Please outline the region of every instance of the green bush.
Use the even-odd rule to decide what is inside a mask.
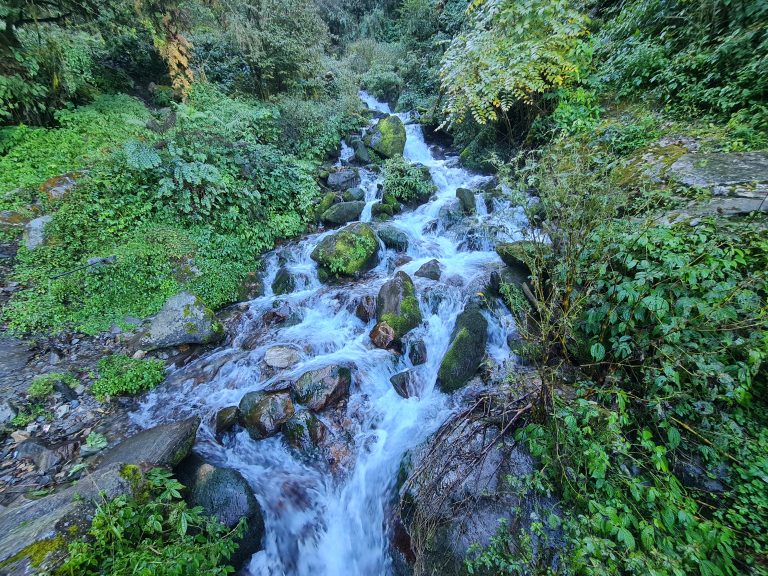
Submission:
[[[68,386],[72,387],[77,386],[78,382],[70,373],[61,373],[54,372],[41,375],[39,375],[34,378],[27,391],[28,398],[39,400],[45,400],[53,393],[57,382],[61,382]]]
[[[237,548],[235,540],[245,533],[245,520],[231,531],[215,519],[204,515],[201,507],[189,508],[180,495],[184,486],[174,479],[169,471],[155,468],[142,475],[135,466],[126,466],[122,473],[133,485],[133,494],[119,496],[98,506],[86,538],[69,544],[69,556],[60,570],[62,574],[82,576],[95,576],[106,574],[118,576],[219,576],[232,573],[235,569],[225,564]]]
[[[394,157],[384,162],[384,203],[391,203],[399,202],[406,204],[416,201],[425,201],[437,189],[428,173],[425,174],[423,167],[409,162],[401,157]]]
[[[136,359],[120,354],[114,354],[100,360],[98,366],[99,379],[92,384],[91,391],[96,397],[101,399],[110,396],[116,396],[129,394],[134,395],[151,389],[165,379],[165,366],[161,360],[151,359]]]

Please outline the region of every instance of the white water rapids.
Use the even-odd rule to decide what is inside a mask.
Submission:
[[[153,391],[132,419],[145,427],[195,414],[203,417],[195,449],[214,463],[239,470],[248,481],[264,511],[266,533],[263,551],[256,553],[245,570],[254,576],[378,576],[392,574],[387,515],[399,466],[405,453],[425,440],[445,421],[453,408],[450,399],[435,387],[436,376],[458,314],[489,272],[501,261],[493,250],[493,241],[518,239],[524,221],[521,211],[497,199],[489,216],[483,197],[478,194],[478,215],[466,218],[458,231],[448,230],[439,217],[442,206],[455,201],[457,187],[479,188],[487,178],[459,168],[455,158],[436,159],[425,142],[419,124],[407,124],[406,159],[428,167],[438,190],[429,202],[412,211],[402,213],[387,222],[408,234],[410,262],[396,268],[394,251],[382,249],[379,265],[360,279],[328,286],[319,282],[315,263],[308,257],[321,238],[334,230],[308,236],[265,255],[265,295],[249,302],[233,343],[177,371],[171,382]],[[334,475],[324,463],[301,457],[278,436],[254,442],[244,430],[220,442],[215,439],[209,422],[218,409],[238,404],[245,393],[265,388],[277,379],[290,380],[309,370],[336,363],[354,365],[352,385],[343,428],[349,435],[354,456],[350,469]],[[414,279],[424,321],[416,330],[426,344],[428,362],[414,368],[406,355],[399,356],[373,346],[368,335],[376,321],[365,324],[347,309],[360,296],[375,296],[382,284],[398,270],[403,270]],[[302,351],[300,363],[276,376],[265,376],[262,361],[267,348],[284,344]],[[489,327],[488,354],[499,363],[510,357],[506,341],[512,319],[488,313]],[[359,169],[367,206],[361,218],[369,222],[381,178],[371,170]],[[259,320],[277,298],[291,307],[294,321],[265,327]],[[417,395],[404,399],[395,392],[389,377],[408,368],[414,369]],[[269,288],[280,266],[285,266],[297,280],[294,292],[276,298]],[[443,267],[439,282],[413,276],[416,269],[433,258]],[[192,377],[201,364],[221,366],[208,381],[196,384]],[[362,93],[361,98],[370,108],[389,113],[387,106]],[[256,334],[256,347],[243,348]],[[491,238],[484,230],[493,229]]]

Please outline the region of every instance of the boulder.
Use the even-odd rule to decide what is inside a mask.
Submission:
[[[420,365],[426,363],[427,359],[427,351],[426,346],[423,340],[419,338],[409,344],[408,351],[408,356],[414,366]]]
[[[408,237],[406,233],[392,225],[382,225],[377,230],[377,234],[386,248],[394,250],[398,252],[403,252],[407,251],[409,243]]]
[[[185,500],[192,507],[200,506],[205,514],[216,518],[223,524],[232,530],[243,518],[247,523],[246,532],[238,542],[238,548],[228,562],[237,570],[255,553],[263,549],[264,525],[263,514],[250,486],[241,473],[233,469],[215,466],[207,462],[196,454],[192,454],[181,463],[176,472],[178,480],[186,486]]]
[[[450,393],[464,386],[476,373],[484,356],[487,342],[487,322],[476,303],[469,303],[458,317],[451,338],[451,343],[447,352],[442,361],[438,374],[437,384],[443,392]]]
[[[140,338],[139,347],[147,351],[185,344],[206,344],[218,342],[224,338],[223,326],[216,318],[213,312],[196,296],[185,291],[170,298],[152,321],[148,331]]]
[[[284,266],[279,269],[271,286],[274,295],[278,295],[289,294],[295,290],[295,279],[285,266]]]
[[[415,272],[415,276],[427,278],[436,281],[440,279],[441,273],[440,263],[436,259],[432,259],[424,264]]]
[[[732,152],[730,153],[691,153],[680,156],[669,168],[668,175],[674,180],[689,187],[706,188],[718,195],[732,195],[744,197],[762,197],[768,192],[768,152]]]
[[[460,203],[461,208],[465,214],[474,214],[476,211],[476,202],[475,195],[473,191],[466,188],[458,188],[456,192],[456,196]]]
[[[523,272],[526,276],[531,274],[530,265],[540,252],[545,254],[550,249],[548,245],[534,241],[524,240],[507,243],[501,243],[496,246],[496,251],[504,263],[515,271]]]
[[[414,377],[413,379],[413,370],[409,369],[391,376],[390,380],[396,392],[403,398],[408,398],[413,395],[410,392],[413,388]]]
[[[240,425],[246,429],[254,440],[258,440],[272,436],[279,432],[282,425],[294,415],[294,407],[289,393],[285,391],[268,392],[264,391],[254,391],[246,394],[241,400],[239,405],[240,417]]]
[[[40,187],[40,192],[48,197],[48,201],[57,201],[62,199],[75,187],[76,183],[75,178],[77,174],[64,174],[64,175],[52,177],[44,182]]]
[[[365,137],[364,141],[366,145],[384,158],[391,158],[398,155],[402,155],[404,151],[406,140],[406,131],[403,123],[398,116],[389,116],[380,120],[376,124]]]
[[[239,408],[236,406],[230,406],[221,409],[217,412],[214,421],[214,433],[217,438],[230,431],[239,420]]]
[[[315,208],[315,216],[317,220],[320,220],[322,216],[334,203],[338,201],[337,193],[331,192],[327,192],[322,198]]]
[[[354,312],[355,316],[365,323],[368,323],[371,319],[375,318],[376,298],[370,295],[361,297],[359,300],[354,306]]]
[[[336,365],[330,365],[322,368],[304,373],[291,387],[295,401],[316,412],[324,409],[331,405],[336,403],[348,395],[351,382],[351,370],[347,367]]]
[[[388,325],[386,321],[381,321],[376,324],[370,333],[369,336],[372,342],[377,348],[388,349],[397,347],[398,341],[395,331],[392,327]]]
[[[462,221],[464,216],[460,201],[456,198],[455,198],[448,201],[440,207],[438,214],[438,219],[445,230],[449,229]]]
[[[328,433],[328,429],[316,415],[308,411],[301,411],[283,425],[283,434],[288,444],[293,447],[305,453],[310,453],[319,448],[325,439]]]
[[[382,202],[377,202],[372,205],[371,210],[372,217],[378,220],[385,220],[392,217],[397,211],[397,208],[389,204],[386,204]]]
[[[121,473],[123,464],[113,464],[83,477],[77,484],[53,494],[35,500],[27,501],[0,511],[0,573],[10,576],[47,573],[54,573],[68,555],[68,545],[71,540],[82,538],[90,527],[90,520],[95,512],[97,503],[130,493],[131,484]]]
[[[352,146],[354,151],[354,157],[356,161],[362,164],[369,164],[371,161],[371,157],[368,149],[363,141],[357,139]]]
[[[348,169],[343,169],[329,174],[327,180],[327,186],[333,190],[342,191],[357,186],[360,182],[360,178],[358,170],[353,168]]]
[[[321,215],[321,220],[327,224],[336,225],[345,224],[359,219],[365,206],[365,201],[350,201],[348,202],[341,202],[333,205]]]
[[[422,317],[412,280],[404,271],[398,271],[393,278],[383,284],[378,294],[376,311],[378,322],[384,322],[394,330],[396,338],[400,339],[408,332],[417,326],[422,321]]]
[[[295,349],[285,346],[277,346],[268,349],[265,354],[264,360],[267,365],[272,368],[281,369],[289,368],[300,361],[300,355]]]
[[[200,420],[197,416],[180,421],[162,424],[142,431],[124,440],[119,444],[103,452],[97,460],[98,467],[103,468],[115,463],[130,464],[145,464],[152,467],[173,467],[183,460],[189,453],[194,443]]]
[[[44,244],[45,238],[45,230],[48,224],[52,221],[53,217],[49,215],[45,215],[32,219],[24,225],[24,237],[23,237],[25,245],[28,250],[33,250]]]
[[[358,187],[354,187],[344,192],[343,197],[344,200],[349,202],[354,201],[364,201],[365,196],[365,192],[362,188]]]
[[[352,276],[372,268],[377,262],[379,245],[378,240],[373,230],[369,225],[362,223],[354,223],[333,234],[324,237],[311,253],[311,257],[318,265],[318,270],[320,277],[325,279],[335,276]]]

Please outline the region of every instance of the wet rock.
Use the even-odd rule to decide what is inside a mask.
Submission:
[[[362,164],[367,164],[371,163],[371,157],[368,149],[365,144],[362,140],[357,140],[353,145],[354,155],[354,159],[358,162]]]
[[[380,120],[369,132],[364,139],[364,143],[382,157],[389,158],[403,154],[406,141],[406,131],[403,123],[398,116],[389,116]]]
[[[29,221],[24,227],[24,239],[25,245],[28,250],[33,250],[42,245],[45,240],[45,230],[48,224],[52,221],[53,217],[49,215],[41,216]]]
[[[300,355],[295,349],[283,346],[278,346],[270,348],[266,351],[264,359],[265,362],[269,367],[279,369],[284,369],[294,365],[300,361]]]
[[[394,330],[397,339],[401,338],[408,332],[417,326],[422,321],[422,317],[418,301],[415,295],[415,289],[411,279],[404,271],[398,271],[393,278],[382,285],[377,298],[377,318],[380,322],[384,322]]]
[[[417,339],[409,344],[408,351],[408,356],[414,366],[420,365],[426,363],[427,359],[427,351],[425,343],[422,339]]]
[[[372,217],[377,220],[385,220],[390,218],[396,213],[396,209],[392,206],[381,202],[377,202],[372,205],[371,210]]]
[[[211,310],[198,298],[192,294],[184,292],[169,299],[158,314],[152,321],[148,331],[140,338],[140,347],[146,351],[186,344],[205,344],[217,342],[223,339],[224,333],[222,324],[218,321]]]
[[[418,277],[422,277],[437,281],[440,279],[441,274],[441,270],[439,262],[435,258],[422,265],[417,271],[413,274]]]
[[[413,385],[414,379],[412,370],[409,369],[391,376],[390,380],[396,392],[403,398],[408,398],[413,395],[410,390],[413,390]]]
[[[220,409],[216,414],[214,421],[214,433],[217,438],[230,431],[239,420],[239,408],[236,406],[231,406]]]
[[[401,267],[407,264],[414,259],[406,254],[398,254],[395,258],[393,262],[394,267],[393,270],[397,268]]]
[[[279,432],[283,424],[289,420],[294,414],[294,408],[290,394],[286,391],[267,392],[263,391],[248,392],[242,399],[239,406],[240,414],[240,423],[249,433],[254,440],[258,440],[272,436]]]
[[[75,178],[77,174],[65,174],[63,175],[54,177],[49,179],[40,186],[40,192],[46,195],[50,201],[57,201],[62,199],[75,187],[76,183]]]
[[[452,199],[442,205],[438,213],[438,221],[442,224],[443,228],[447,230],[463,221],[464,216],[460,201],[457,199]]]
[[[280,267],[271,286],[273,292],[275,296],[292,293],[295,289],[296,283],[294,277],[286,267]]]
[[[348,202],[355,201],[364,201],[365,193],[363,189],[359,187],[354,187],[344,192],[343,199]]]
[[[7,401],[2,401],[0,404],[0,428],[11,421],[15,417],[17,413],[13,406]]]
[[[72,539],[81,538],[89,526],[89,520],[95,512],[96,504],[130,492],[130,483],[120,474],[122,465],[115,464],[85,476],[76,485],[51,495],[14,506],[0,511],[0,569],[3,574],[17,575],[53,573],[68,555],[67,546]]]
[[[449,276],[445,279],[445,283],[450,286],[459,287],[464,286],[464,280],[459,274],[454,274]]]
[[[308,372],[302,375],[291,387],[295,401],[316,412],[320,411],[338,402],[348,395],[351,382],[351,370],[347,367],[336,365],[330,365],[319,369]]]
[[[262,315],[262,320],[265,325],[270,325],[285,322],[291,315],[292,311],[288,303],[281,301],[275,301],[273,308]]]
[[[359,173],[357,169],[344,169],[329,174],[327,180],[328,187],[333,190],[342,191],[359,185],[360,181]]]
[[[476,214],[476,199],[473,191],[466,188],[457,188],[456,195],[460,203],[461,208],[465,214]]]
[[[365,323],[368,323],[371,319],[375,318],[376,300],[374,296],[363,296],[355,306],[354,311],[355,316]]]
[[[318,419],[316,415],[308,411],[304,411],[297,414],[283,425],[283,434],[288,444],[297,449],[305,453],[310,453],[318,449],[324,441],[328,434],[328,430],[324,423]]]
[[[396,348],[398,341],[396,334],[393,328],[384,321],[377,323],[372,330],[369,335],[372,342],[377,348],[386,349]]]
[[[382,225],[377,230],[377,234],[386,248],[401,252],[407,251],[409,243],[407,234],[394,226],[388,225]]]
[[[247,523],[247,530],[238,543],[238,548],[228,562],[238,570],[255,553],[263,549],[264,525],[263,514],[250,486],[240,472],[229,468],[214,466],[195,454],[191,454],[176,470],[179,481],[187,487],[185,498],[189,505],[202,507],[205,514],[216,518],[227,527],[233,529],[244,517]]]
[[[451,344],[442,361],[438,374],[438,385],[443,392],[450,393],[464,386],[476,373],[484,356],[487,342],[487,322],[476,303],[469,303],[458,317],[451,338]]]
[[[192,417],[182,421],[162,424],[142,431],[124,440],[119,444],[109,449],[100,456],[97,462],[99,468],[103,468],[115,463],[130,464],[144,463],[150,466],[171,467],[175,466],[188,455],[195,441],[196,433],[200,423],[199,417]]]
[[[378,260],[378,240],[373,230],[369,225],[362,223],[354,223],[335,233],[327,236],[317,245],[311,254],[311,258],[318,264],[320,276],[325,279],[335,276],[352,276],[372,268]]]
[[[321,219],[325,223],[333,225],[342,225],[359,219],[365,206],[365,202],[361,201],[338,202],[332,206],[322,214]]]
[[[768,152],[741,152],[739,153],[695,153],[682,155],[669,167],[668,176],[686,186],[710,189],[715,195],[731,195],[749,198],[764,197],[768,190]]]
[[[534,241],[523,240],[509,243],[501,243],[496,246],[496,251],[506,265],[513,269],[526,275],[530,275],[530,264],[541,254],[545,255],[550,249],[548,245]]]

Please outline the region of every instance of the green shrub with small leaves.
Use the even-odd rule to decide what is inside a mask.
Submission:
[[[114,354],[99,360],[98,369],[99,378],[92,384],[91,391],[97,398],[102,399],[106,397],[140,393],[151,389],[165,379],[165,365],[161,360],[153,359],[135,359],[122,354]]]
[[[44,400],[54,392],[56,383],[59,382],[71,387],[77,386],[78,382],[71,374],[54,372],[41,375],[39,375],[34,378],[27,391],[28,398],[39,400]]]
[[[395,157],[385,161],[383,168],[384,180],[384,196],[383,200],[385,203],[398,202],[406,204],[416,201],[424,202],[437,189],[429,175],[425,173],[422,167],[408,161],[401,157]]]
[[[122,495],[99,504],[86,537],[69,544],[69,557],[60,569],[61,574],[76,576],[96,576],[107,574],[118,576],[221,576],[235,572],[226,562],[237,549],[236,539],[245,533],[245,520],[231,531],[215,519],[204,515],[201,507],[189,508],[182,498],[181,491],[185,488],[167,470],[155,468],[143,475],[134,467],[124,467],[123,475],[133,484],[132,494]]]

